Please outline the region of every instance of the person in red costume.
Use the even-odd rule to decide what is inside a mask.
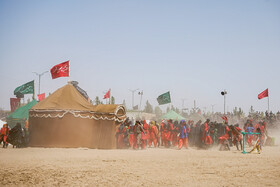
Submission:
[[[250,124],[252,124],[253,121],[250,119],[248,119],[245,124],[244,123],[243,130],[246,132],[248,132],[248,128]],[[245,136],[245,140],[247,143],[248,139],[248,134],[246,134]]]
[[[164,119],[161,123],[161,138],[163,142],[163,144],[167,149],[170,145],[169,141],[170,137],[170,134],[169,125],[167,121],[165,120]]]
[[[129,136],[128,134],[129,138],[128,136],[129,140],[129,147],[132,148],[133,148],[133,146],[136,142],[136,140],[134,130],[131,122],[128,128],[128,130]]]
[[[230,130],[228,124],[228,120],[226,116],[223,116],[225,117],[221,117],[225,120],[224,122],[225,134],[223,136],[219,137],[219,144],[221,144],[220,150],[224,150],[225,149],[230,150],[229,143],[228,138],[229,140],[229,132]]]
[[[149,126],[146,121],[147,120],[143,120],[143,126],[144,132],[142,132],[141,141],[142,149],[145,149],[147,145],[147,143],[149,139],[150,134],[149,133]]]
[[[154,147],[157,147],[158,133],[159,135],[158,131],[158,127],[157,129],[156,125],[154,121],[151,121],[150,124],[149,135],[150,133],[149,143],[149,147],[153,146],[152,145],[153,142]]]
[[[248,134],[247,142],[249,146],[253,146],[253,134]],[[250,126],[248,127],[247,128],[247,132],[249,133],[253,133],[255,129],[254,128],[252,123],[248,125]]]
[[[168,132],[167,133],[168,145],[170,148],[171,143],[173,140],[174,133],[173,135],[174,127],[173,122],[170,118],[168,121]],[[177,139],[177,135],[176,133],[176,137]]]
[[[7,138],[9,134],[9,130],[11,129],[9,129],[7,124],[4,124],[0,131],[0,144],[3,140],[3,148],[7,148],[8,145]]]
[[[260,122],[255,124],[254,127],[254,133],[256,133],[258,128],[260,128],[260,127],[262,123],[261,120]],[[253,140],[256,141],[258,137],[258,135],[253,135]]]
[[[177,146],[179,139],[177,135],[178,135],[180,127],[178,121],[175,121],[173,127],[173,131],[171,131],[171,134],[172,138],[171,136],[172,144],[173,146]]]
[[[202,141],[205,145],[209,145],[213,143],[212,139],[209,134],[208,131],[209,133],[209,125],[208,125],[210,121],[208,118],[204,124],[203,134],[202,137]]]

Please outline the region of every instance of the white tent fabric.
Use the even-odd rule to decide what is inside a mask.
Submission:
[[[1,129],[3,125],[7,123],[6,122],[1,120],[0,121],[0,127]]]

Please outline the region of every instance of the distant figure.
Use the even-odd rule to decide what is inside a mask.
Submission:
[[[211,145],[213,142],[213,141],[209,134],[209,125],[210,119],[207,119],[203,126],[202,133],[202,140],[203,144],[207,146],[207,145]]]
[[[145,149],[148,143],[149,137],[150,139],[149,135],[150,137],[149,130],[150,128],[146,121],[147,120],[143,120],[143,127],[144,131],[142,132],[141,139],[141,143],[142,149]]]
[[[118,128],[116,133],[117,143],[117,148],[122,149],[125,147],[124,142],[124,135],[126,131],[126,129],[124,125],[124,123],[122,123],[119,128]]]
[[[227,124],[226,122],[225,127],[225,134],[223,136],[219,137],[220,143],[219,141],[220,145],[221,143],[220,150],[230,150],[229,143],[228,138],[229,140],[229,132],[230,130],[228,125]]]
[[[128,137],[129,135],[128,139],[129,137],[129,147],[132,148],[133,148],[134,144],[134,143],[136,140],[134,134],[134,127],[132,122],[130,122],[130,124],[128,128],[129,133]]]
[[[181,149],[183,147],[188,148],[187,135],[186,121],[185,120],[181,120],[180,123],[179,136],[179,140],[178,149]]]
[[[156,126],[155,122],[153,121],[151,121],[150,124],[150,128],[149,135],[150,133],[149,143],[149,147],[151,147],[153,142],[155,148],[156,146],[157,148],[158,141],[157,143],[158,139],[158,136],[159,132],[157,127]]]
[[[7,148],[8,146],[7,138],[9,134],[9,129],[7,124],[4,124],[0,131],[0,143],[3,142],[3,148]]]
[[[21,125],[20,123],[17,123],[15,127],[10,130],[9,135],[7,139],[7,142],[12,144],[14,149],[14,147],[18,148],[22,147],[24,143],[23,140],[24,142],[24,135],[22,130]]]
[[[195,145],[198,147],[202,146],[201,145],[201,138],[200,140],[201,134],[200,130],[201,126],[201,122],[203,121],[199,120],[196,124],[194,135]]]
[[[141,140],[142,132],[144,132],[144,131],[141,125],[140,121],[136,121],[134,128],[134,130],[135,140],[136,140],[134,144],[134,149],[139,149],[141,146]]]
[[[248,134],[247,143],[250,145],[248,146],[252,146],[253,134]],[[247,132],[249,133],[253,133],[255,128],[254,128],[252,123],[248,125],[250,126],[247,127]]]
[[[242,137],[241,133],[242,129],[240,127],[239,129],[239,124],[235,124],[237,125],[231,126],[231,129],[233,137],[233,144],[236,146],[237,150],[240,150],[239,147],[240,144],[241,148],[242,151]]]

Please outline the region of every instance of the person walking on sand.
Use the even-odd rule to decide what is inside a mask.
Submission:
[[[150,124],[150,128],[149,135],[150,133],[149,140],[149,147],[153,146],[152,145],[153,142],[155,148],[156,146],[157,148],[158,133],[158,128],[156,126],[154,121],[151,121]]]
[[[141,125],[140,121],[136,121],[134,128],[135,141],[134,148],[135,149],[139,149],[141,146],[141,140],[142,132],[145,133],[142,126]]]
[[[179,138],[179,142],[178,147],[179,151],[183,146],[186,148],[188,147],[187,140],[187,133],[186,122],[185,120],[181,120],[180,123]]]
[[[253,134],[250,134],[250,133],[253,133],[255,128],[254,129],[253,124],[250,124],[248,128],[247,126],[247,131],[249,134],[248,134],[247,142],[249,146],[250,146],[254,145],[252,144],[253,138]]]
[[[7,148],[8,144],[7,139],[9,133],[9,129],[7,124],[4,124],[0,131],[0,144],[3,140],[3,148]]]
[[[145,149],[148,143],[148,141],[150,137],[149,130],[150,128],[146,121],[147,120],[143,120],[143,124],[142,128],[143,126],[143,131],[141,137],[141,143],[142,149]]]

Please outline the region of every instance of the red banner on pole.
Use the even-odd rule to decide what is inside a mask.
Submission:
[[[60,77],[69,77],[69,61],[65,61],[67,62],[64,62],[54,66],[55,67],[51,68],[50,73],[51,71],[52,79],[54,79]]]
[[[38,96],[38,100],[41,101],[44,99],[45,99],[45,93],[40,94]]]
[[[11,112],[14,112],[19,106],[20,102],[20,98],[10,98],[10,102]]]
[[[105,94],[103,99],[111,98],[110,97],[110,90]]]
[[[258,99],[261,99],[265,97],[268,97],[268,89],[265,90],[259,94],[258,95]]]

